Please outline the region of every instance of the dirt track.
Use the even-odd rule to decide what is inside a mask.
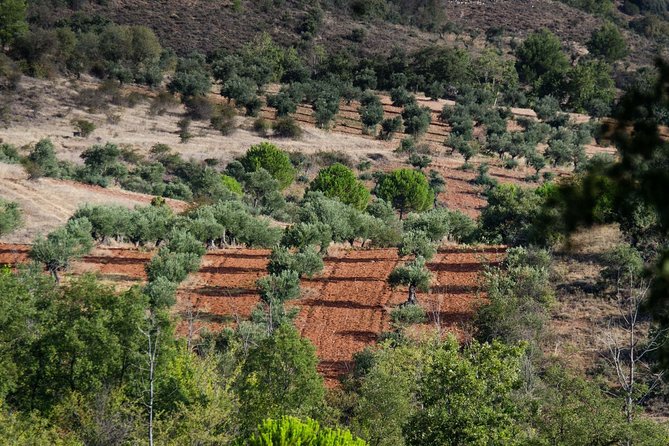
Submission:
[[[391,249],[356,250],[334,249],[325,260],[326,265],[323,273],[311,279],[304,279],[302,297],[290,303],[301,309],[295,322],[302,335],[311,340],[316,347],[320,360],[319,369],[331,385],[339,376],[350,368],[353,354],[376,341],[379,335],[391,329],[389,316],[391,309],[406,299],[406,289],[391,290],[386,283],[387,276],[398,262],[396,251]],[[266,274],[267,251],[236,248],[207,252],[199,272],[191,275],[179,288],[176,310],[185,318],[188,307],[192,305],[197,314],[196,324],[216,330],[240,318],[248,318],[259,300],[254,281]],[[439,326],[442,331],[455,333],[461,337],[468,337],[468,325],[478,300],[478,274],[486,263],[500,261],[503,249],[496,247],[469,248],[453,246],[442,248],[428,266],[435,276],[430,292],[420,294],[419,298],[428,313],[430,321],[425,328]],[[88,256],[74,264],[72,273],[97,272],[101,279],[122,288],[142,283],[145,279],[143,267],[153,254],[132,249],[110,248],[97,248]],[[26,260],[29,246],[2,244],[0,248],[0,264],[15,264]],[[186,330],[183,324],[180,331],[184,334]]]

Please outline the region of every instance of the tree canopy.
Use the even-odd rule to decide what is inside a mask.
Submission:
[[[323,192],[324,195],[330,198],[337,198],[343,203],[350,205],[361,210],[365,209],[369,201],[371,194],[361,181],[358,180],[352,170],[338,162],[328,167],[321,169],[310,185],[310,190]]]
[[[392,204],[395,208],[399,210],[401,219],[407,211],[414,211],[418,212],[426,210],[432,207],[434,200],[434,193],[430,187],[425,175],[421,172],[411,169],[398,169],[382,176],[377,185],[375,193],[378,197]]]

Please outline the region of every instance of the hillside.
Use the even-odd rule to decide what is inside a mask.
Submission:
[[[506,38],[523,38],[540,28],[547,28],[560,37],[568,46],[582,50],[590,36],[591,31],[601,26],[605,20],[574,8],[556,0],[514,0],[444,1],[438,8],[443,30],[428,32],[409,25],[394,24],[375,17],[356,17],[345,4],[332,7],[325,5],[321,24],[317,27],[313,40],[304,39],[300,30],[310,10],[301,0],[288,0],[275,7],[271,2],[243,1],[240,8],[235,8],[232,1],[213,2],[206,0],[169,0],[157,2],[145,0],[112,0],[102,5],[87,2],[80,12],[102,16],[120,24],[145,25],[154,30],[165,46],[172,48],[182,55],[197,51],[209,53],[219,49],[234,51],[250,41],[259,33],[267,32],[281,45],[301,47],[315,45],[322,46],[329,51],[347,48],[367,54],[387,53],[397,47],[410,51],[431,44],[451,44],[456,41],[471,48],[480,47],[489,33],[502,35]],[[648,64],[661,47],[651,40],[628,31],[625,35],[630,42],[631,50],[628,62]],[[60,8],[55,14],[50,10],[47,21],[71,15],[72,10]],[[364,29],[364,39],[359,42],[352,42],[351,33],[358,29]]]

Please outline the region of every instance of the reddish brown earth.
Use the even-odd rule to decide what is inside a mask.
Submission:
[[[369,250],[334,248],[325,260],[325,270],[313,279],[303,279],[302,297],[290,303],[300,309],[295,323],[302,335],[311,340],[316,347],[320,362],[319,368],[330,384],[350,368],[353,354],[376,341],[381,333],[391,330],[389,314],[392,308],[406,300],[406,289],[392,290],[386,283],[387,276],[399,261],[394,249],[373,249]],[[195,310],[197,325],[216,330],[237,320],[248,318],[259,300],[254,281],[265,274],[268,251],[238,248],[209,251],[203,259],[200,270],[188,278],[179,288],[177,310],[185,318],[190,305]],[[428,266],[435,276],[429,293],[421,293],[418,298],[430,316],[425,328],[438,327],[441,331],[454,333],[461,338],[468,337],[468,326],[479,299],[479,274],[486,264],[499,261],[504,253],[502,247],[484,247],[478,248],[450,246],[441,249]],[[153,253],[130,249],[100,247],[74,264],[71,273],[97,272],[102,280],[123,288],[145,281],[144,266]],[[1,244],[0,249],[0,265],[8,264],[13,265],[27,260],[28,245]],[[182,326],[180,331],[187,332],[186,327]]]

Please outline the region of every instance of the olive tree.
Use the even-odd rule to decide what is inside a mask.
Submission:
[[[361,105],[358,111],[359,111],[361,119],[366,131],[374,135],[376,134],[376,127],[383,119],[384,110],[380,98],[375,94],[371,92],[365,92],[361,99]]]
[[[91,235],[92,225],[86,218],[80,218],[71,220],[63,227],[59,228],[48,234],[46,238],[40,237],[34,242],[29,255],[33,260],[44,264],[46,268],[57,282],[60,282],[58,272],[67,268],[72,260],[82,256],[89,252],[93,246],[93,241]]]
[[[426,267],[424,258],[418,256],[413,260],[401,266],[396,267],[390,274],[388,278],[388,282],[391,287],[395,288],[399,286],[408,286],[408,297],[405,305],[417,305],[418,301],[416,295],[416,291],[428,291],[432,276],[430,272]]]

